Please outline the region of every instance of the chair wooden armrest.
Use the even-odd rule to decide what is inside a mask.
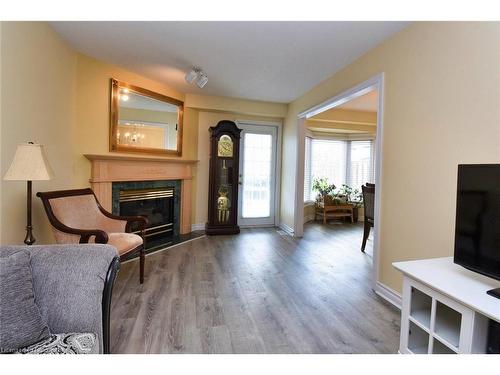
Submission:
[[[95,236],[95,243],[107,244],[108,240],[109,240],[108,235],[105,231],[97,229],[78,229],[69,227],[65,225],[61,222],[54,216],[50,217],[49,215],[49,220],[52,226],[56,229],[62,232],[75,235],[79,235],[80,237],[79,243],[89,243],[90,237]]]
[[[147,226],[148,222],[146,218],[141,216],[121,216],[115,215],[111,213],[106,210],[99,204],[99,208],[102,213],[107,217],[114,220],[126,221],[127,222],[125,230],[127,232],[131,232],[131,228],[133,223],[138,223],[138,226],[141,231],[145,230],[146,226]]]

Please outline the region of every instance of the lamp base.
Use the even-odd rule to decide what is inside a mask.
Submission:
[[[27,245],[32,245],[36,241],[33,235],[32,218],[32,181],[27,181],[27,217],[26,236],[23,242]]]
[[[24,242],[26,245],[30,245],[34,244],[36,240],[33,235],[32,230],[33,230],[32,226],[27,226],[26,228],[26,232],[27,232],[25,237]]]

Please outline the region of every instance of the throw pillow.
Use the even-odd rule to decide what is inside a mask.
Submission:
[[[6,353],[14,351],[19,348],[28,346],[41,340],[48,338],[50,334],[48,326],[43,320],[35,301],[30,262],[30,253],[24,249],[5,257],[0,257],[0,352]]]

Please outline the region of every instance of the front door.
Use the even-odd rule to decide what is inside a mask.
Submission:
[[[276,198],[276,170],[277,130],[277,126],[269,126],[245,124],[238,124],[238,128],[242,129],[240,145],[240,173],[239,180],[238,225],[243,227],[248,226],[275,226]]]

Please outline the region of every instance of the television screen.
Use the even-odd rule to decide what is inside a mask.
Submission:
[[[479,165],[458,165],[458,181],[455,238],[454,262],[469,269],[500,280],[500,164],[483,164]]]

